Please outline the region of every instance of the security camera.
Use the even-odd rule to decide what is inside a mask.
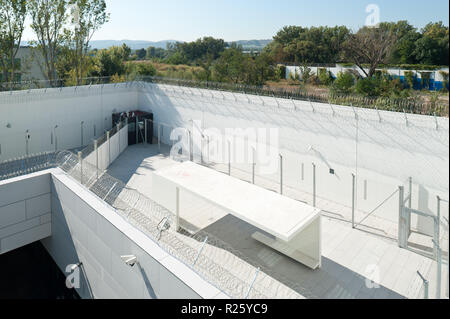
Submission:
[[[124,255],[126,256],[121,256],[121,258],[128,266],[133,267],[137,262],[137,257],[133,255]]]
[[[72,272],[76,270],[77,268],[81,267],[82,263],[77,263],[79,264],[75,264],[70,267],[70,269]]]

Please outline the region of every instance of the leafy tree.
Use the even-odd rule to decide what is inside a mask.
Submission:
[[[24,25],[27,12],[26,0],[0,0],[0,66],[3,72],[3,80],[7,82],[15,80],[15,73],[17,68],[16,63],[16,58],[20,45],[24,29]]]
[[[354,79],[353,75],[349,72],[339,72],[336,79],[333,84],[331,88],[332,92],[337,93],[344,93],[346,94],[351,92],[354,83]]]
[[[155,58],[158,59],[163,59],[167,57],[168,53],[168,51],[162,48],[156,48],[152,46],[151,46],[147,48],[146,53],[146,58],[149,59]]]
[[[278,56],[282,57],[285,61],[281,61],[278,57],[277,62],[292,62],[299,63],[307,61],[318,63],[333,63],[338,61],[341,47],[349,34],[349,30],[345,26],[327,27],[316,27],[306,28],[295,26],[288,26],[280,30],[274,38],[274,42],[267,48],[272,51],[274,57]],[[281,48],[285,52],[281,53]]]
[[[99,76],[101,77],[117,75],[119,76],[124,74],[126,70],[124,62],[128,60],[131,51],[129,47],[124,44],[123,46],[114,46],[107,49],[99,50],[96,55],[94,59],[94,70],[92,73],[93,76]]]
[[[214,66],[214,75],[216,79],[220,82],[229,82],[238,83],[243,80],[242,76],[245,71],[245,69],[243,61],[245,58],[241,48],[233,46],[222,53],[221,57],[217,60]]]
[[[221,53],[225,50],[226,46],[224,40],[220,39],[215,39],[211,37],[205,37],[194,42],[184,43],[177,42],[173,47],[169,47],[169,51],[172,51],[168,58],[168,62],[177,62],[175,64],[183,64],[190,63],[197,64],[206,62],[208,60],[215,60],[219,58]]]
[[[53,81],[58,79],[57,69],[58,51],[64,39],[64,24],[67,18],[66,12],[67,4],[66,0],[54,0],[50,1],[46,0],[28,0],[29,7],[29,11],[31,14],[31,27],[37,38],[36,46],[36,51],[40,58],[38,61],[43,61],[40,65],[42,71],[48,81]]]
[[[96,31],[109,20],[109,15],[106,11],[106,4],[105,0],[70,0],[69,4],[75,6],[72,15],[71,22],[74,26],[74,30],[70,33],[73,53],[73,60],[76,77],[79,83],[87,72],[88,55],[89,49],[89,44]]]
[[[318,71],[318,79],[320,83],[327,86],[331,84],[333,80],[332,75],[331,77],[331,72],[324,68],[319,68]]]
[[[372,97],[378,95],[379,80],[375,78],[364,78],[359,80],[358,80],[355,85],[355,92],[359,94]]]
[[[416,47],[413,53],[418,61],[422,64],[437,65],[448,65],[449,57],[449,27],[444,26],[442,22],[436,23],[430,23],[422,29],[423,36],[416,42]]]
[[[372,77],[380,64],[386,63],[391,55],[395,41],[396,41],[397,37],[393,31],[385,28],[375,28],[363,27],[355,34],[351,34],[345,43],[343,49],[344,56],[358,66],[367,77]],[[369,71],[367,72],[364,67],[364,63],[369,65]]]
[[[416,28],[411,25],[405,20],[402,20],[397,22],[385,22],[381,23],[379,27],[384,30],[390,31],[394,34],[397,39],[392,49],[392,53],[390,57],[387,61],[393,64],[413,64],[418,62],[413,52],[415,49],[416,42],[420,39],[421,35]]]
[[[136,55],[139,60],[142,60],[146,58],[147,52],[146,50],[142,48],[143,49],[140,49],[136,51]]]

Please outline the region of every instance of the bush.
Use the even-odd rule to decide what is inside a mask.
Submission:
[[[430,85],[431,72],[420,72],[422,80],[422,88],[424,88],[428,89]]]
[[[333,80],[333,78],[330,71],[327,70],[323,68],[319,68],[318,71],[318,78],[320,83],[327,86],[331,84]]]
[[[138,63],[137,66],[137,74],[143,76],[154,76],[156,73],[156,68],[150,63]]]
[[[354,79],[352,75],[348,72],[339,72],[336,79],[333,84],[331,88],[332,92],[339,93],[350,93],[352,89],[352,87],[354,83]]]
[[[449,73],[444,71],[440,71],[439,73],[443,79],[443,89],[441,89],[445,92],[449,91],[448,90],[449,80]]]
[[[372,97],[378,95],[379,81],[375,80],[377,79],[364,78],[362,79],[361,79],[356,82],[355,89],[356,93],[366,96],[368,96]]]
[[[406,82],[407,82],[409,88],[412,89],[414,88],[414,73],[411,71],[406,71],[404,74]]]

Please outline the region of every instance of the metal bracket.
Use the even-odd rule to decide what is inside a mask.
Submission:
[[[157,240],[159,241],[161,238],[163,232],[171,228],[169,227],[171,226],[169,222],[168,217],[164,217],[157,226],[157,230],[159,231],[158,238]]]

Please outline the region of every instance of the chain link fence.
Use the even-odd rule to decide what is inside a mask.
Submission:
[[[95,166],[85,162],[76,155],[70,152],[61,152],[56,159],[57,166],[81,183],[98,197],[115,209],[118,214],[154,241],[162,248],[188,266],[209,282],[231,297],[240,299],[247,298],[315,298],[309,292],[298,284],[286,279],[280,278],[279,274],[271,276],[273,271],[259,265],[210,233],[201,230],[193,234],[182,227],[176,229],[177,222],[174,214],[137,191],[128,187],[121,181],[103,172],[98,172]]]
[[[6,161],[0,163],[0,181],[40,171],[47,169],[54,168],[56,162],[57,152],[45,152],[47,153],[36,154],[13,159]]]

